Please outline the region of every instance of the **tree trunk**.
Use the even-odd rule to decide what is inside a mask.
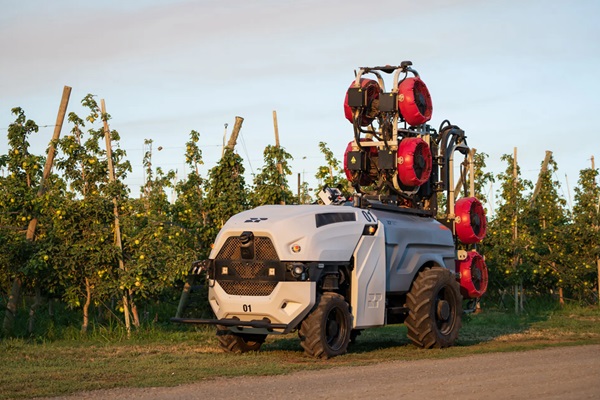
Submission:
[[[39,306],[40,306],[42,301],[41,290],[38,284],[35,287],[35,300],[34,302],[30,307],[28,325],[28,334],[32,336],[35,326],[35,315]]]
[[[131,312],[133,321],[132,322],[135,327],[138,328],[140,327],[140,322],[138,310],[136,304],[135,304],[132,299],[130,302],[131,306]]]
[[[20,299],[21,289],[22,282],[20,276],[14,279],[10,294],[9,299],[7,303],[5,316],[3,326],[4,335],[8,336],[13,333],[14,321],[16,316],[18,304]]]
[[[50,317],[54,317],[54,300],[53,298],[49,298],[48,301],[48,314]]]
[[[565,304],[564,300],[563,289],[561,286],[558,290],[559,292],[559,301],[560,305],[564,305]]]
[[[176,315],[177,319],[182,317],[189,300],[190,295],[192,286],[195,278],[192,276],[188,276],[182,292],[177,310]]]
[[[81,329],[81,333],[86,334],[88,329],[89,323],[89,307],[91,303],[91,289],[89,280],[86,276],[85,280],[86,290],[86,299],[85,303],[83,307],[83,321]]]

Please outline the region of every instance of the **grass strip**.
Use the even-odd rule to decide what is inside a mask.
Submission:
[[[0,342],[0,363],[2,370],[0,377],[0,399],[56,396],[91,390],[130,387],[171,386],[219,377],[289,374],[296,371],[371,364],[390,361],[457,357],[494,352],[519,351],[549,347],[600,343],[600,308],[569,307],[564,309],[517,316],[491,310],[465,318],[458,343],[455,347],[439,350],[423,350],[412,346],[406,337],[406,329],[402,324],[365,330],[351,347],[348,354],[328,360],[315,360],[303,354],[296,334],[269,337],[260,352],[237,355],[223,353],[218,349],[213,330],[209,328],[191,329],[184,331],[170,331],[166,328],[155,327],[136,332],[130,340],[112,340],[104,334],[76,340],[63,340],[32,342],[20,339],[5,339]]]

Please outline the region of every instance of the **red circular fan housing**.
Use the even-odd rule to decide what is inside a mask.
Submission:
[[[487,222],[484,209],[481,203],[475,197],[468,197],[466,198],[462,198],[457,201],[455,207],[455,213],[456,217],[455,222],[455,226],[456,234],[461,242],[467,244],[479,243],[486,235]]]
[[[428,181],[432,168],[432,157],[430,149],[427,143],[420,138],[405,138],[400,141],[397,156],[398,176],[403,185],[412,187],[421,185]]]
[[[399,85],[398,90],[398,104],[401,115],[408,124],[412,126],[420,125],[430,120],[433,108],[430,94],[424,82],[418,77],[405,78]]]
[[[480,298],[486,292],[488,283],[488,270],[482,256],[475,251],[469,251],[465,260],[456,260],[456,268],[460,275],[460,291],[464,298]]]
[[[381,90],[379,84],[375,81],[370,79],[360,78],[360,84],[361,90],[366,91],[366,95],[367,105],[362,111],[358,118],[359,125],[363,126],[367,126],[374,120],[377,115],[378,111],[379,95]],[[353,116],[355,109],[354,107],[350,107],[348,99],[349,95],[347,90],[344,102],[344,113],[346,118],[353,124]],[[354,80],[348,89],[354,88]]]
[[[367,186],[373,183],[377,179],[376,174],[373,177],[370,173],[371,171],[369,157],[377,157],[378,153],[377,147],[373,146],[367,147],[365,149],[367,153],[367,161],[366,170],[362,170],[350,169],[348,165],[348,153],[352,151],[352,146],[354,141],[348,142],[348,144],[344,154],[344,171],[349,182],[353,182],[353,177],[354,179],[359,172],[360,174],[360,180],[358,183],[362,186]],[[359,141],[364,142],[372,142],[371,139],[364,138]],[[360,162],[360,160],[355,160],[355,162]]]

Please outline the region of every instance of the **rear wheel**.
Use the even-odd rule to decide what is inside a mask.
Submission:
[[[325,358],[337,356],[346,353],[350,339],[351,325],[351,317],[348,304],[341,295],[334,293],[326,293],[321,296],[318,304],[304,320],[301,324],[299,331],[302,346],[306,354],[314,357]]]
[[[227,352],[236,353],[243,353],[253,351],[258,351],[266,339],[266,335],[262,334],[248,334],[234,333],[227,329],[225,326],[217,325],[217,337],[220,347]]]
[[[462,298],[459,285],[452,273],[448,269],[437,267],[426,269],[419,273],[413,284],[413,286],[407,296],[407,305],[409,313],[405,321],[408,331],[408,337],[415,345],[425,348],[443,348],[453,345],[457,338],[462,324]]]

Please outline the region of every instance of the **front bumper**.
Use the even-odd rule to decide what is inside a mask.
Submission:
[[[209,287],[209,302],[217,318],[209,323],[227,326],[234,332],[249,332],[244,327],[253,328],[252,333],[288,333],[297,327],[314,306],[316,299],[316,283],[308,281],[304,282],[279,282],[270,295],[266,296],[244,296],[227,294],[220,285],[218,281],[211,281]]]

